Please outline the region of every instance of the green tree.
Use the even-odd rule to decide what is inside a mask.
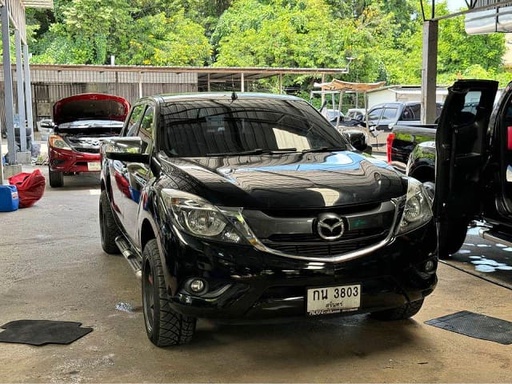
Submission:
[[[347,57],[352,58],[349,73],[342,76],[342,80],[364,82],[385,81],[389,84],[419,84],[421,80],[423,32],[423,22],[420,2],[413,0],[129,0],[112,0],[106,3],[95,0],[54,0],[54,11],[27,9],[27,19],[33,63],[106,64],[110,55],[116,55],[116,64],[151,65],[194,65],[282,67],[317,67],[342,68],[347,65]],[[439,21],[438,83],[450,83],[456,78],[480,75],[483,71],[490,78],[504,78],[505,71],[501,62],[505,47],[503,34],[467,36],[464,30],[464,16]],[[448,11],[444,1],[436,4],[436,16],[446,15]],[[317,79],[295,77],[286,81],[311,83]],[[430,11],[427,6],[425,10],[428,17]]]
[[[203,27],[186,17],[183,2],[159,0],[155,3],[145,0],[112,0],[108,2],[99,2],[95,0],[60,0],[56,6],[56,12],[63,21],[51,24],[38,40],[33,51],[32,63],[65,64],[107,64],[110,56],[115,55],[117,64],[150,65],[202,65],[210,59],[210,47]],[[160,7],[165,8],[166,12],[159,11]],[[34,14],[33,21],[38,21]]]
[[[505,43],[504,34],[495,33],[482,35],[469,35],[465,32],[464,23],[464,17],[460,17],[451,18],[439,21],[438,60],[438,74],[443,75],[450,73],[453,74],[461,74],[473,65],[478,65],[485,70],[492,73],[501,72],[503,69],[502,59],[505,52]]]
[[[344,67],[346,62],[341,39],[342,33],[341,20],[331,20],[329,9],[323,0],[310,0],[288,1],[272,0],[268,1],[248,0],[236,0],[232,5],[221,17],[211,41],[217,48],[217,55],[215,59],[215,65],[222,66],[257,66],[280,67]]]
[[[208,40],[204,34],[204,27],[186,18],[183,9],[172,16],[168,17],[163,13],[152,16],[146,16],[135,21],[133,29],[137,33],[132,33],[129,43],[129,49],[125,52],[118,52],[119,62],[130,65],[143,65],[202,66],[209,59],[211,52]]]

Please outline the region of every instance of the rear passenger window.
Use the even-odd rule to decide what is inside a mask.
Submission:
[[[145,105],[141,104],[142,105],[135,106],[129,118],[128,122],[126,126],[127,131],[125,136],[135,136],[137,135],[141,117],[144,112],[145,108]]]

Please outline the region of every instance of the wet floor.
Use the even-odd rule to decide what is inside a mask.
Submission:
[[[478,235],[479,231],[478,227],[468,229],[468,234],[463,245],[459,251],[444,262],[454,267],[459,268],[469,273],[472,273],[482,278],[512,289],[512,248],[500,243],[496,243],[483,239]]]
[[[19,383],[176,382],[373,382],[500,383],[512,381],[512,346],[470,337],[428,325],[427,321],[461,311],[468,311],[512,322],[512,290],[504,286],[510,279],[510,250],[484,241],[470,233],[462,250],[438,270],[439,285],[412,320],[393,322],[379,322],[364,315],[336,318],[301,319],[301,321],[236,325],[199,320],[196,336],[189,345],[165,349],[154,347],[146,337],[141,306],[140,283],[123,257],[106,255],[101,251],[98,217],[98,180],[93,177],[75,178],[68,177],[62,189],[52,189],[48,186],[42,199],[30,208],[0,214],[0,325],[17,320],[47,320],[80,322],[94,331],[67,345],[50,344],[39,347],[22,344],[0,343],[0,383]]]

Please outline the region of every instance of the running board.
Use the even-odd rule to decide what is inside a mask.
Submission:
[[[501,243],[507,246],[512,247],[512,237],[506,235],[502,233],[497,233],[492,231],[488,229],[480,229],[479,234],[483,239],[491,241],[497,243]]]
[[[140,280],[142,276],[142,267],[135,253],[131,249],[129,244],[127,240],[121,235],[115,239],[116,244],[124,257],[128,262],[130,266],[134,272],[137,278]]]

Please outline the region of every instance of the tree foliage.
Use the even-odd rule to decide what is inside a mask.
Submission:
[[[420,84],[422,69],[423,19],[419,1],[413,0],[128,0],[54,0],[54,10],[27,10],[27,19],[33,63],[68,64],[107,64],[113,54],[120,65],[213,66],[312,67],[344,68],[350,63],[350,72],[342,77],[348,81],[373,82],[385,80],[389,84]],[[501,61],[505,48],[503,35],[498,34],[467,36],[464,30],[464,17],[457,17],[439,20],[438,82],[450,83],[454,79],[483,73],[488,77],[503,77],[504,69]],[[444,1],[436,4],[436,14],[441,15],[448,12]],[[294,78],[291,82],[308,80]]]

